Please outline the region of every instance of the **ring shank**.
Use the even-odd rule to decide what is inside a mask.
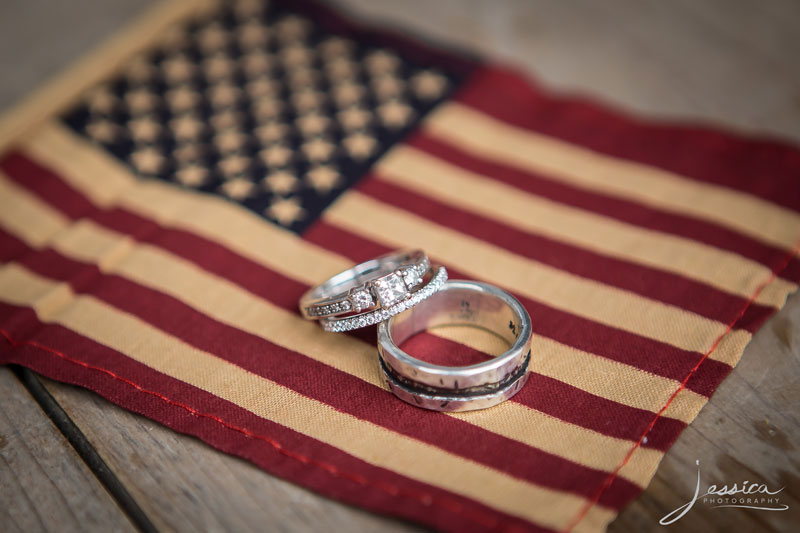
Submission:
[[[431,409],[448,410],[462,410],[482,408],[501,402],[516,393],[525,381],[530,354],[531,326],[528,313],[516,299],[505,291],[484,283],[464,281],[449,281],[427,301],[381,324],[378,331],[378,349],[383,372],[387,382],[394,393],[403,399]],[[418,333],[445,325],[463,325],[485,329],[504,339],[510,347],[507,351],[491,360],[472,365],[456,367],[440,366],[417,359],[400,349],[399,345]]]
[[[395,345],[401,345],[414,336],[427,330],[445,326],[471,326],[486,330],[502,338],[510,348],[516,341],[521,330],[521,317],[499,297],[491,293],[462,289],[442,291],[432,297],[424,305],[413,308],[408,312],[397,316],[390,325],[390,334]]]

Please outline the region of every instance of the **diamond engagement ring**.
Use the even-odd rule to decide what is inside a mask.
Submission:
[[[418,303],[432,294],[446,281],[447,273],[443,267],[432,268],[428,258],[420,249],[408,252],[398,252],[385,255],[360,264],[334,276],[325,282],[307,291],[300,299],[299,306],[301,314],[306,318],[320,320],[323,328],[329,331],[346,331],[378,323]]]
[[[441,411],[468,411],[494,406],[514,396],[527,381],[532,331],[530,317],[518,300],[505,291],[484,283],[460,280],[447,282],[424,303],[381,323],[378,328],[378,348],[380,369],[390,390],[399,398],[418,407]],[[495,358],[473,365],[457,367],[436,365],[415,358],[398,347],[407,340],[421,332],[438,327],[454,325],[472,326],[491,332],[507,342],[509,349]]]

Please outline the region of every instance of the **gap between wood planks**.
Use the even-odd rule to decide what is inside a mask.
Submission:
[[[156,528],[122,483],[111,470],[90,442],[68,415],[42,384],[37,375],[30,370],[11,364],[12,371],[36,401],[43,411],[47,415],[92,472],[138,529],[144,533],[157,532]]]

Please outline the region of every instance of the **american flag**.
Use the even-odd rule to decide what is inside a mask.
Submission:
[[[646,487],[664,454],[733,367],[755,331],[798,288],[800,225],[800,151],[777,142],[748,139],[703,128],[646,123],[584,100],[551,96],[512,70],[352,22],[315,3],[241,1],[193,9],[132,57],[114,57],[107,77],[3,148],[0,171],[0,359],[97,392],[114,402],[329,497],[445,530],[600,531]],[[532,316],[534,336],[529,384],[512,400],[487,411],[453,414],[423,411],[398,401],[382,386],[373,332],[334,335],[299,317],[296,306],[302,292],[353,264],[398,248],[422,248],[458,278],[485,280],[517,295]],[[487,340],[442,329],[409,340],[408,351],[440,356],[494,351]]]

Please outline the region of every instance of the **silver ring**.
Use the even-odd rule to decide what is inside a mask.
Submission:
[[[344,332],[380,323],[414,306],[427,299],[439,290],[447,282],[448,275],[445,267],[440,266],[435,269],[435,274],[417,290],[411,292],[403,299],[393,304],[367,312],[345,317],[334,317],[324,318],[319,320],[324,330],[334,332]]]
[[[357,265],[332,277],[323,283],[308,290],[300,299],[299,306],[301,314],[307,319],[319,319],[325,329],[331,331],[345,331],[377,323],[421,301],[423,294],[430,295],[446,280],[446,271],[441,267],[433,269],[427,256],[420,250],[388,254]]]
[[[380,324],[378,328],[378,343],[379,363],[387,385],[396,396],[413,405],[439,411],[463,411],[487,408],[498,404],[514,396],[527,381],[532,329],[529,315],[520,302],[506,291],[484,283],[469,281],[448,281],[424,303]],[[455,367],[436,365],[415,358],[399,348],[400,344],[419,333],[439,326],[468,325],[486,330],[502,338],[510,347],[506,352],[490,360],[469,366]]]

